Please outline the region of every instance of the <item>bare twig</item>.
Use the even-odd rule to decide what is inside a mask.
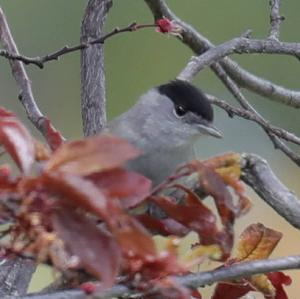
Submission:
[[[275,148],[279,149],[289,157],[296,165],[300,167],[300,156],[297,154],[290,148],[281,140],[275,136],[274,135],[273,141],[273,145],[274,143]]]
[[[216,62],[225,57],[234,53],[239,54],[247,53],[280,54],[285,54],[294,56],[299,59],[300,57],[300,43],[285,43],[272,39],[263,40],[251,39],[244,37],[238,37],[224,43],[208,50],[204,53],[197,57],[193,57],[179,75],[178,78],[189,81],[199,72],[206,66],[210,66],[211,64]],[[290,105],[295,108],[300,108],[300,101],[294,100]]]
[[[296,164],[300,167],[300,156],[296,154],[274,134],[274,133],[267,129],[268,123],[263,116],[259,114],[253,106],[249,103],[236,84],[227,74],[224,70],[221,65],[217,64],[213,64],[212,67],[213,71],[217,74],[224,84],[237,100],[240,104],[246,111],[250,111],[256,118],[260,120],[260,122],[266,124],[263,127],[266,133],[272,141],[275,148],[279,149],[283,152]],[[299,138],[294,135],[297,139]]]
[[[203,286],[212,284],[221,281],[228,281],[257,274],[290,269],[300,269],[300,256],[289,256],[283,258],[264,260],[259,260],[231,265],[230,267],[219,268],[215,270],[196,273],[174,278],[182,285],[194,289]],[[116,297],[123,298],[127,298],[141,296],[144,294],[142,293],[134,291],[123,285],[117,285],[101,294],[96,293],[88,296],[91,299],[100,299]],[[77,290],[69,290],[71,291],[66,291],[49,294],[43,294],[31,295],[23,297],[10,297],[7,299],[67,299],[85,299],[86,295],[83,291]],[[153,289],[147,292],[147,294],[154,294],[160,290]]]
[[[292,105],[296,102],[300,103],[300,91],[296,91],[285,88],[274,83],[254,75],[239,66],[237,63],[230,59],[225,57],[220,63],[233,80],[238,83],[242,87],[244,87],[254,92],[270,99],[278,101],[287,105]],[[182,21],[171,11],[163,0],[144,0],[151,10],[156,20],[164,16],[174,21],[182,27],[182,39],[179,39],[199,55],[214,46],[207,38],[203,36],[191,26]]]
[[[62,56],[68,54],[85,49],[92,45],[102,44],[109,38],[113,36],[121,33],[130,32],[136,31],[140,29],[158,27],[154,24],[143,24],[139,25],[135,22],[134,22],[122,28],[116,27],[110,32],[98,38],[93,39],[85,43],[81,43],[73,46],[65,46],[53,52],[44,56],[38,57],[29,57],[22,55],[9,52],[5,50],[0,50],[0,56],[4,57],[11,60],[18,60],[22,62],[27,65],[32,64],[37,66],[42,69],[46,65],[44,64],[51,61],[58,60]]]
[[[274,126],[270,124],[267,120],[263,120],[254,113],[250,111],[238,108],[231,105],[226,102],[215,97],[210,95],[208,95],[208,97],[212,103],[216,105],[226,111],[231,118],[235,115],[251,121],[255,122],[261,126],[267,131],[272,133],[278,137],[287,141],[300,145],[300,138],[293,134],[279,127]]]
[[[226,42],[219,46],[208,50],[204,53],[197,57],[193,57],[184,69],[178,76],[179,79],[191,81],[196,74],[206,65],[211,65],[212,69],[238,101],[245,110],[236,109],[221,101],[216,101],[214,102],[231,114],[236,114],[240,116],[256,122],[262,126],[274,144],[275,148],[279,149],[285,153],[289,158],[299,166],[300,166],[300,156],[291,150],[281,139],[288,141],[292,140],[287,136],[291,134],[280,128],[273,126],[258,113],[247,100],[241,92],[239,88],[223,68],[224,64],[219,64],[215,62],[232,53],[252,53],[256,52],[265,53],[265,52],[274,53],[278,50],[277,45],[284,45],[286,54],[291,54],[292,52],[287,50],[291,44],[287,43],[282,43],[274,39],[264,40],[250,40],[248,32],[240,37]],[[300,106],[300,101],[293,99],[288,104],[298,109]],[[292,48],[298,49],[293,55],[299,57],[299,48],[300,44],[293,44]],[[292,134],[295,143],[299,145],[300,138]],[[282,50],[281,46],[278,47]]]
[[[243,173],[242,178],[251,188],[255,190],[258,195],[267,203],[280,215],[287,220],[290,224],[299,229],[300,227],[300,201],[295,194],[295,193],[282,184],[279,179],[275,176],[267,162],[259,156],[252,154],[243,154],[242,165],[242,169]]]
[[[14,77],[20,90],[19,98],[21,102],[24,107],[26,112],[29,119],[40,132],[47,138],[46,125],[48,121],[42,113],[37,105],[35,100],[33,94],[31,86],[31,82],[29,78],[22,62],[15,60],[9,60],[12,71]],[[0,42],[3,46],[5,50],[13,55],[19,55],[18,49],[13,38],[11,33],[4,13],[0,6]]]
[[[283,16],[280,16],[280,0],[269,0],[270,8],[271,6],[270,22],[271,26],[269,34],[269,37],[270,39],[279,40],[280,30],[280,26],[281,22],[285,19]]]

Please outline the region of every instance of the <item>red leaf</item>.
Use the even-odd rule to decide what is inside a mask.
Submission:
[[[225,184],[221,178],[218,174],[208,167],[201,165],[200,175],[200,179],[205,192],[213,197],[221,219],[223,225],[231,227],[233,225],[235,218],[235,206],[234,208],[232,197]]]
[[[88,177],[92,181],[103,190],[108,197],[114,197],[119,198],[122,205],[125,209],[131,208],[136,206],[142,202],[150,193],[151,185],[151,181],[143,176],[139,174],[120,168],[110,170],[93,174]]]
[[[237,213],[235,206],[234,206],[232,197],[223,180],[214,170],[199,161],[195,161],[190,165],[198,170],[200,184],[206,194],[212,196],[213,198],[219,214],[223,228],[219,233],[218,238],[221,245],[223,249],[224,253],[223,259],[229,256],[233,245],[233,226],[235,221],[236,211]]]
[[[192,290],[191,293],[192,296],[191,297],[198,299],[202,299],[201,293],[196,289],[194,290]]]
[[[86,139],[68,142],[63,143],[53,154],[46,165],[46,170],[58,170],[75,174],[87,175],[98,172],[108,170],[122,166],[125,162],[138,156],[139,152],[138,150],[125,140],[115,137],[107,135],[97,135]]]
[[[128,215],[118,206],[118,202],[112,199],[107,200],[103,193],[92,182],[75,175],[67,173],[54,173],[44,173],[42,180],[44,187],[57,197],[60,198],[77,207],[87,211],[97,216],[107,223],[109,229],[112,233],[124,253],[129,256],[136,256],[146,258],[156,254],[155,246],[151,236],[142,225],[133,218]]]
[[[214,291],[214,293],[211,299],[238,299],[247,294],[248,292],[253,291],[253,288],[248,284],[241,285],[236,284],[224,283],[218,283]]]
[[[151,216],[147,214],[136,215],[136,219],[142,223],[145,227],[155,234],[160,234],[165,236],[174,235],[182,237],[188,234],[190,230],[185,226],[171,218],[162,219],[158,219]]]
[[[217,283],[219,284],[216,287],[213,295],[211,299],[236,299],[240,298],[246,294],[251,291],[256,291],[256,289],[250,285],[246,280],[244,284]],[[283,285],[290,285],[292,281],[290,277],[281,272],[272,272],[267,274],[266,274],[268,278],[271,282],[274,287],[275,287],[276,291],[275,297],[265,295],[264,297],[267,299],[289,299],[283,288]]]
[[[197,202],[192,200],[186,200],[186,204],[179,204],[173,201],[167,197],[161,196],[159,197],[153,197],[154,202],[170,217],[176,221],[177,221],[186,227],[198,233],[200,237],[200,243],[204,245],[219,244],[226,249],[225,254],[223,258],[227,257],[228,251],[227,245],[228,241],[225,234],[219,232],[216,223],[216,218],[209,208],[207,208],[199,199]]]
[[[116,239],[120,246],[125,256],[132,258],[137,258],[143,260],[147,259],[152,258],[156,255],[156,250],[154,240],[153,242],[152,237],[146,229],[135,219],[128,215],[117,206],[111,202],[109,203],[110,217],[107,222],[110,230]]]
[[[0,107],[0,145],[2,144],[21,170],[27,175],[31,169],[33,163],[35,159],[35,149],[32,137],[23,124],[18,120],[14,114]]]
[[[91,182],[79,176],[67,173],[53,172],[49,172],[42,175],[41,179],[45,189],[49,192],[55,195],[59,198],[67,201],[68,203],[87,211],[99,217],[104,220],[110,217],[109,212],[107,206],[107,200],[103,193]]]
[[[292,282],[291,278],[283,273],[284,272],[272,272],[267,274],[268,279],[269,279],[276,290],[276,295],[274,299],[288,299],[288,297],[284,289],[283,290],[283,285],[290,285]],[[270,299],[270,297],[266,296],[265,297],[266,299]]]
[[[58,235],[64,242],[70,253],[79,257],[81,266],[87,271],[102,281],[104,286],[108,287],[112,286],[119,270],[121,259],[120,249],[116,242],[109,234],[97,227],[95,222],[89,219],[84,214],[79,213],[70,206],[65,205],[54,211],[53,223],[54,228]]]
[[[188,204],[179,204],[177,203],[169,197],[163,196],[158,196],[152,198],[155,204],[156,204],[169,216],[189,228],[197,232],[202,236],[207,234],[214,235],[216,231],[216,218],[210,210],[200,201],[198,203]]]
[[[45,129],[44,127],[47,142],[50,147],[53,151],[57,149],[64,141],[64,139],[60,132],[54,128],[54,127],[50,121],[49,119],[45,118],[44,123]]]
[[[19,179],[14,179],[12,176],[10,167],[6,165],[2,165],[1,167],[0,165],[0,194],[3,192],[16,192],[17,190],[17,186]]]

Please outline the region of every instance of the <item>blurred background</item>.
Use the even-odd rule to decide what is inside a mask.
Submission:
[[[112,118],[129,108],[141,94],[151,87],[174,78],[186,64],[192,52],[174,38],[156,33],[152,28],[132,33],[126,33],[109,39],[105,45],[105,55],[108,116]],[[21,53],[28,56],[37,56],[47,54],[64,46],[78,43],[82,16],[87,0],[26,0],[21,2],[17,0],[1,0],[1,6],[6,14],[12,33]],[[216,45],[239,35],[248,29],[252,29],[254,38],[264,38],[269,32],[269,11],[268,0],[229,0],[225,1],[215,0],[166,1],[178,16],[192,25]],[[58,61],[47,63],[42,71],[34,66],[27,66],[36,101],[41,109],[62,132],[65,137],[72,139],[82,137],[82,131],[80,109],[80,84],[79,53],[64,56]],[[268,138],[258,126],[242,119],[229,119],[225,112],[216,108],[216,126],[222,130],[224,135],[223,140],[206,139],[199,149],[199,155],[203,158],[229,151],[256,153],[267,159],[274,171],[285,184],[300,195],[300,169],[279,151],[275,150]],[[299,63],[295,58],[276,55],[236,55],[232,57],[250,71],[291,89],[299,89],[300,68]],[[290,226],[273,212],[264,202],[249,191],[253,202],[253,208],[249,214],[238,221],[237,235],[250,223],[260,222],[284,233],[283,239],[271,256],[278,257],[286,255],[299,254],[300,242],[300,232]],[[245,91],[248,99],[258,110],[264,116],[274,124],[300,135],[300,119],[296,110]],[[122,27],[134,21],[141,23],[150,23],[154,20],[143,0],[123,0],[115,2],[110,12],[106,27],[108,31],[117,26]],[[32,130],[36,136],[41,137],[27,120],[22,106],[18,101],[18,89],[12,76],[7,60],[0,56],[0,105],[15,112]],[[297,0],[283,1],[281,12],[286,18],[281,27],[281,40],[286,41],[299,41],[300,12],[300,2]],[[193,82],[207,92],[235,104],[234,100],[222,84],[209,69],[204,69]],[[37,290],[53,278],[52,273],[40,268],[30,289]],[[296,298],[299,280],[295,274],[291,273],[295,282],[288,289],[291,298]],[[1,163],[6,159],[0,158]]]

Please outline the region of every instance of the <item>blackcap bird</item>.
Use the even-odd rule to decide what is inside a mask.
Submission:
[[[213,110],[210,102],[202,91],[188,82],[180,80],[175,80],[151,89],[142,96],[132,108],[115,119],[109,122],[105,131],[112,134],[125,138],[142,151],[143,155],[129,163],[129,168],[138,172],[151,179],[154,185],[160,183],[175,170],[176,166],[195,158],[194,149],[194,145],[198,138],[204,135],[210,135],[218,138],[222,137],[221,133],[212,125],[213,119]]]

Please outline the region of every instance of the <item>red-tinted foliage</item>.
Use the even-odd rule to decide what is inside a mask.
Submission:
[[[82,177],[73,174],[61,172],[46,172],[41,176],[40,180],[46,190],[51,194],[59,199],[67,202],[75,207],[78,207],[88,212],[90,212],[96,215],[102,219],[106,219],[110,216],[108,214],[107,199],[100,189],[96,187],[93,183]]]
[[[3,145],[5,149],[10,155],[14,160],[19,168],[27,175],[31,169],[33,163],[35,159],[35,150],[32,137],[23,124],[18,120],[14,114],[0,107],[0,145]]]
[[[219,283],[215,289],[212,299],[238,299],[245,295],[251,291],[257,291],[257,289],[247,281],[245,281],[244,284]],[[281,272],[274,272],[266,274],[269,280],[275,289],[275,295],[265,295],[264,298],[267,299],[288,299],[288,297],[284,289],[283,290],[283,285],[290,285],[292,281],[290,277]]]
[[[231,283],[218,283],[213,294],[212,299],[237,299],[251,291],[258,291],[262,293],[266,299],[288,299],[288,298],[282,286],[291,284],[291,278],[283,273],[281,272],[273,272],[266,275],[262,274],[253,276],[249,278],[245,278]],[[225,267],[230,267],[230,265],[241,262],[268,258],[278,243],[282,236],[282,234],[276,231],[266,227],[259,223],[250,225],[241,235],[239,240],[237,257],[228,261]]]
[[[221,248],[223,252],[222,260],[225,260],[230,255],[233,244],[233,227],[236,215],[236,207],[234,206],[232,197],[221,177],[211,168],[197,161],[193,161],[188,167],[198,173],[199,179],[199,183],[206,195],[213,196],[223,227],[222,231],[218,228],[216,215],[207,207],[195,193],[181,185],[174,185],[174,187],[180,188],[186,193],[186,197],[182,203],[178,203],[174,198],[163,196],[152,196],[151,200],[157,205],[166,213],[168,217],[179,223],[189,231],[193,231],[197,232],[200,238],[199,243],[205,245],[218,244]],[[149,218],[143,219],[144,223],[148,223],[156,229],[161,229],[162,233],[167,231],[172,232],[160,220],[158,221]],[[179,236],[181,236],[184,230],[180,227]]]
[[[214,293],[211,299],[238,299],[245,295],[249,292],[253,290],[253,288],[248,284],[240,284],[218,283],[217,287],[215,288]]]
[[[132,146],[131,144],[124,140],[119,138],[107,135],[99,135],[81,140],[66,142],[57,149],[50,158],[46,166],[47,171],[53,171],[57,170],[81,175],[86,175],[102,171],[113,169],[122,166],[125,162],[138,156],[139,151]]]
[[[204,162],[194,161],[184,166],[154,190],[151,190],[151,182],[141,175],[122,168],[127,161],[138,156],[140,152],[126,141],[109,135],[100,135],[80,140],[64,142],[60,133],[54,129],[49,121],[45,122],[48,143],[52,150],[34,139],[13,113],[0,108],[0,143],[22,171],[20,175],[14,178],[8,166],[0,166],[0,218],[2,222],[9,220],[11,224],[10,229],[4,234],[10,234],[9,241],[4,242],[6,252],[32,255],[37,261],[50,263],[58,270],[64,272],[82,270],[101,282],[99,289],[96,285],[86,284],[81,286],[88,294],[114,285],[117,275],[122,275],[124,284],[141,291],[158,290],[157,294],[149,294],[144,298],[188,298],[192,295],[201,299],[200,293],[178,285],[173,276],[189,273],[189,268],[178,261],[177,252],[169,246],[166,251],[158,253],[151,232],[166,236],[184,236],[191,232],[196,232],[200,239],[197,254],[224,261],[231,253],[233,241],[233,228],[236,217],[246,213],[250,207],[249,201],[244,194],[244,188],[240,180],[239,154],[227,154]],[[282,273],[271,273],[267,275],[259,275],[229,284],[218,284],[213,299],[226,298],[235,299],[251,290],[260,290],[267,298],[286,299],[286,295],[282,286],[290,284],[290,279]],[[261,258],[267,258],[280,239],[281,234],[258,224],[249,227],[242,235],[238,249],[238,256],[226,264]],[[176,184],[176,180],[192,173],[196,173],[198,177],[197,187],[201,188],[203,197],[212,197],[217,209],[217,213],[206,206],[205,201],[185,186]],[[166,18],[156,21],[160,31],[164,33],[178,34],[180,28]],[[143,212],[141,208],[150,202],[158,206],[166,214],[165,218],[160,219]],[[172,196],[161,195],[170,188],[174,188],[182,195],[179,201]],[[235,206],[229,187],[233,189],[239,200]],[[35,162],[35,175],[28,176]],[[221,226],[217,225],[219,217]]]
[[[172,218],[160,219],[155,218],[147,214],[142,214],[135,217],[146,227],[151,230],[151,232],[165,236],[174,235],[182,237],[186,235],[190,232],[189,228],[188,228]]]
[[[10,192],[14,192],[16,189],[18,183],[18,179],[13,178],[12,176],[10,167],[7,165],[3,165],[1,166],[0,167],[0,195],[4,193]]]
[[[73,206],[63,205],[55,209],[53,217],[53,226],[59,237],[64,240],[64,243],[70,255],[76,255],[79,259],[79,267],[83,268],[87,271],[92,274],[98,279],[102,281],[104,287],[108,287],[113,285],[115,278],[119,272],[121,260],[121,255],[120,248],[113,237],[107,232],[95,225],[95,221],[88,219],[86,215],[75,210]]]
[[[44,122],[44,126],[45,126],[44,130],[46,134],[46,140],[48,144],[53,151],[57,149],[60,145],[61,146],[64,141],[64,139],[60,132],[55,129],[49,119],[45,119]]]
[[[288,299],[288,297],[284,289],[283,290],[283,285],[290,285],[292,282],[291,278],[283,273],[281,272],[272,272],[267,274],[268,279],[269,279],[276,290],[276,294],[274,299]],[[270,296],[265,296],[266,299],[270,299]]]
[[[135,207],[139,204],[150,194],[151,186],[151,181],[143,176],[137,173],[129,171],[125,169],[120,168],[116,168],[111,170],[95,173],[89,176],[88,179],[90,180],[100,188],[102,189],[106,196],[110,197],[119,198],[121,201],[122,207],[126,209]]]

